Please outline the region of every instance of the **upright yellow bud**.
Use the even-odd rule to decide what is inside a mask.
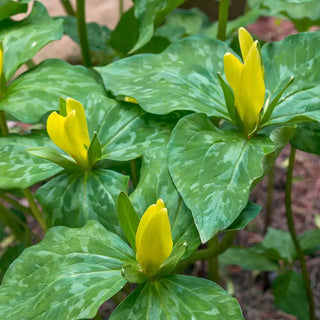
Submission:
[[[155,275],[159,270],[161,265],[170,255],[172,251],[173,245],[171,230],[168,214],[164,204],[163,200],[159,199],[156,204],[151,205],[146,211],[142,217],[138,226],[136,237],[136,250],[137,248],[136,258],[142,269],[145,274],[150,277]]]
[[[84,109],[81,103],[73,99],[69,98],[66,101],[66,109],[67,113],[66,117],[60,115],[56,112],[52,112],[48,118],[47,123],[47,131],[52,141],[60,148],[73,157],[78,164],[85,169],[89,167],[88,156],[88,149],[90,145],[90,141],[85,113]]]
[[[261,61],[260,53],[257,46],[258,42],[253,40],[251,36],[244,28],[239,28],[239,40],[243,61],[243,63],[230,53],[226,53],[224,57],[224,66],[226,78],[234,93],[235,99],[235,105],[237,109],[244,126],[245,131],[248,135],[254,131],[258,123],[261,109],[263,107],[265,95],[265,86],[263,76],[263,68]]]

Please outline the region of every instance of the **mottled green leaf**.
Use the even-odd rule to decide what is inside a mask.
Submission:
[[[284,127],[275,129],[270,136],[264,135],[255,136],[250,139],[245,138],[241,133],[234,131],[223,131],[215,127],[205,114],[193,114],[183,118],[179,121],[172,134],[169,145],[169,168],[173,180],[187,206],[191,210],[203,244],[219,231],[229,227],[247,204],[250,191],[254,186],[264,175],[280,151],[292,136],[295,129]]]
[[[248,223],[255,219],[261,210],[261,206],[260,206],[253,202],[249,201],[245,208],[229,227],[225,229],[225,231],[238,230],[240,230],[244,228],[248,225]]]
[[[0,21],[11,17],[11,16],[19,13],[23,13],[27,11],[28,7],[29,6],[25,3],[20,3],[15,1],[9,0],[1,0],[0,3]]]
[[[59,100],[60,96],[67,97],[71,97],[86,105],[87,97],[90,93],[94,92],[104,94],[104,88],[96,80],[93,74],[89,70],[82,66],[73,66],[61,60],[55,59],[51,59],[45,61],[36,67],[23,74],[10,84],[5,96],[0,102],[0,109],[6,111],[14,116],[18,120],[29,123],[34,123],[40,120],[40,118],[50,111],[59,109]]]
[[[272,284],[272,291],[274,295],[275,299],[274,304],[280,309],[284,311],[293,315],[297,316],[299,320],[309,320],[309,308],[308,299],[306,294],[305,287],[302,275],[293,271],[286,271],[286,272],[278,276]]]
[[[239,320],[244,319],[241,312],[238,302],[225,291],[216,284],[208,280],[182,275],[171,275],[156,281],[152,281],[139,285],[137,289],[124,301],[119,306],[111,315],[110,320],[121,320],[125,319],[136,320],[152,320],[156,319],[163,320],[189,319],[206,320],[222,320],[226,319],[231,320]]]
[[[270,43],[262,47],[262,57],[265,69],[266,99],[272,100],[287,82],[290,77],[294,76],[294,81],[285,91],[274,110],[270,118],[264,125],[282,124],[292,122],[299,122],[313,120],[320,121],[320,52],[317,45],[320,40],[320,32],[304,33],[290,36],[279,42]]]
[[[64,319],[73,320],[94,317],[100,305],[120,290],[127,281],[121,276],[121,269],[124,264],[133,261],[133,252],[117,235],[109,232],[98,223],[91,221],[81,229],[74,229],[63,227],[56,227],[49,230],[41,243],[25,250],[19,258],[11,265],[4,278],[0,291],[0,312],[2,320],[23,319],[31,319],[35,320],[46,319]]]
[[[0,137],[0,188],[6,189],[17,188],[27,188],[38,182],[42,181],[54,175],[63,169],[59,166],[48,161],[34,156],[28,153],[28,149],[31,148],[43,146],[53,146],[53,144],[45,132],[35,133],[22,136],[13,134],[6,137]]]
[[[237,265],[241,267],[241,268],[245,270],[268,271],[275,271],[279,270],[279,266],[278,262],[269,259],[262,253],[257,252],[249,248],[234,247],[228,249],[223,253],[219,256],[219,260],[222,264],[229,265]]]
[[[134,6],[134,13],[139,23],[139,37],[137,42],[131,52],[135,51],[140,48],[145,44],[152,38],[154,30],[154,25],[162,22],[167,14],[175,8],[182,4],[186,0],[133,0]]]
[[[274,250],[276,253],[275,258],[289,260],[287,261],[292,262],[294,259],[296,252],[293,242],[289,233],[281,230],[279,230],[272,228],[268,228],[267,234],[265,236],[262,242],[263,247],[269,250]]]
[[[135,190],[130,197],[136,210],[137,214],[141,217],[145,211],[150,205],[155,203],[159,198],[163,199],[167,208],[172,232],[173,241],[176,246],[184,242],[187,242],[187,249],[185,254],[185,258],[196,250],[200,243],[199,235],[193,221],[192,214],[185,205],[181,197],[175,187],[169,174],[167,160],[167,146],[160,148],[155,148],[146,152],[143,156],[143,162],[141,171],[140,180]]]
[[[317,251],[320,250],[320,229],[317,229],[313,230],[309,230],[302,234],[299,238],[300,245],[305,254],[312,254]]]
[[[177,120],[176,116],[171,116],[156,117],[147,113],[141,109],[138,105],[124,102],[118,102],[101,95],[92,95],[88,97],[87,110],[88,127],[90,133],[97,131],[98,136],[101,146],[101,159],[108,159],[120,161],[127,161],[139,157],[145,151],[151,148],[158,147],[166,144],[169,138],[172,129]]]
[[[128,177],[120,174],[116,172],[104,169],[97,169],[86,173],[63,174],[53,179],[39,189],[36,194],[39,201],[47,218],[47,222],[49,226],[58,225],[64,225],[70,227],[81,227],[89,220],[97,220],[109,230],[116,233],[120,234],[120,228],[117,216],[116,207],[118,196],[121,191],[125,191],[128,183]]]
[[[130,96],[136,99],[144,110],[157,114],[166,114],[175,110],[188,110],[205,113],[209,115],[230,119],[225,103],[222,89],[217,74],[219,72],[223,73],[223,55],[228,51],[232,51],[227,45],[222,42],[198,36],[189,38],[172,44],[166,51],[159,55],[147,54],[142,54],[118,61],[104,67],[96,68],[103,78],[106,88],[116,95]]]
[[[294,147],[305,152],[320,155],[320,124],[317,122],[305,122],[307,123],[302,123],[297,125],[296,132],[295,136],[290,140],[290,144]]]
[[[25,19],[21,21],[5,20],[0,23],[0,38],[3,42],[4,58],[4,71],[7,81],[11,78],[20,65],[32,58],[41,48],[51,41],[60,39],[62,36],[62,20],[54,20],[49,17],[44,6],[39,2],[35,2],[32,10],[29,16]]]

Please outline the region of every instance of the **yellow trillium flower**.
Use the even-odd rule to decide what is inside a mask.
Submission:
[[[61,149],[73,157],[76,162],[82,167],[86,169],[89,167],[88,156],[88,149],[90,145],[90,141],[85,113],[84,109],[81,103],[71,98],[66,98],[66,110],[67,114],[66,117],[60,115],[56,112],[52,112],[48,118],[47,123],[47,131],[52,141]]]
[[[260,112],[264,104],[265,94],[265,87],[263,75],[263,68],[260,55],[258,48],[258,41],[254,41],[246,29],[240,27],[239,32],[239,40],[243,63],[236,57],[230,53],[226,53],[224,56],[224,68],[226,77],[229,84],[233,90],[235,98],[235,105],[245,130],[246,134],[250,135],[256,128],[259,120]]]
[[[170,255],[172,251],[173,245],[171,230],[168,214],[163,200],[159,199],[156,204],[151,205],[145,212],[139,223],[136,235],[136,258],[144,273],[148,276],[154,276],[159,270],[161,265]]]

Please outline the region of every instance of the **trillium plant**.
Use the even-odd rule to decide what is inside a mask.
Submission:
[[[263,43],[244,28],[264,14],[292,20],[299,31],[305,31],[312,25],[320,24],[319,2],[310,0],[302,1],[273,0],[274,6],[269,7],[260,1],[248,1],[244,16],[228,22],[229,0],[219,0],[219,21],[212,24],[207,16],[195,8],[188,10],[178,8],[184,0],[134,0],[133,7],[124,13],[120,2],[121,16],[115,30],[85,20],[85,0],[77,0],[75,8],[67,1],[61,1],[68,15],[52,19],[41,2],[3,0],[0,4],[0,246],[0,320],[149,319],[239,320],[248,317],[224,279],[228,265],[237,265],[246,270],[274,272],[276,278],[272,284],[275,304],[280,309],[301,319],[316,319],[316,301],[306,262],[306,256],[316,257],[320,248],[320,229],[313,229],[297,237],[291,207],[292,174],[296,148],[319,155],[320,101],[320,31],[293,34],[278,42]],[[261,207],[250,200],[250,193],[265,176],[274,174],[274,164],[282,149],[291,144],[287,174],[285,207],[289,233],[270,228],[261,242],[250,248],[232,246],[238,231],[245,228],[260,213]],[[83,65],[72,65],[60,59],[47,59],[36,65],[31,58],[50,42],[61,38],[64,33],[80,45]],[[201,276],[197,270],[200,261],[206,261]],[[20,21],[14,15],[28,11]],[[19,68],[24,64],[29,68],[24,73]],[[282,11],[274,9],[287,3]]]

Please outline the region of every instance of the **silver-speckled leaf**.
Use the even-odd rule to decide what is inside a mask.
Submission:
[[[279,42],[270,43],[262,47],[262,56],[265,68],[266,98],[274,97],[291,76],[294,76],[294,81],[285,91],[282,97],[265,125],[281,124],[295,122],[308,121],[309,119],[320,121],[320,53],[319,48],[320,36],[319,32],[302,33],[290,36]]]
[[[49,17],[44,6],[39,2],[35,2],[32,10],[29,16],[25,19],[21,21],[5,20],[0,24],[0,38],[3,42],[4,58],[4,71],[7,81],[11,78],[20,65],[30,59],[44,46],[51,41],[61,39],[63,30],[62,24],[62,20],[55,20]]]
[[[270,136],[260,135],[247,139],[241,133],[234,131],[223,131],[216,128],[205,114],[192,114],[181,119],[173,131],[169,144],[169,169],[174,182],[187,206],[192,210],[194,219],[203,243],[207,241],[219,231],[228,227],[239,215],[247,203],[250,190],[259,179],[263,177],[267,168],[294,133],[294,129],[286,127],[275,129]]]
[[[116,210],[117,199],[120,192],[126,190],[129,178],[114,171],[103,169],[96,169],[87,173],[63,174],[53,179],[43,186],[37,191],[36,196],[40,203],[47,218],[47,222],[49,226],[58,225],[64,225],[70,227],[81,227],[89,220],[96,220],[109,230],[119,234],[120,230]]]
[[[116,235],[108,231],[97,222],[91,221],[81,229],[74,229],[63,227],[56,227],[49,230],[42,242],[25,250],[22,254],[11,266],[6,273],[0,289],[0,314],[2,320],[25,319],[35,320],[52,319],[66,319],[71,320],[93,318],[101,304],[115,294],[125,285],[126,281],[121,274],[121,267],[134,259],[132,250]]]
[[[171,275],[156,281],[151,281],[140,285],[126,300],[122,302],[112,314],[109,320],[122,320],[126,319],[135,320],[174,320],[178,319],[215,320],[244,320],[240,307],[236,299],[232,297],[218,285],[208,280],[182,275]]]
[[[19,188],[27,188],[38,182],[42,181],[63,170],[60,166],[43,159],[33,156],[28,153],[27,149],[36,147],[47,146],[53,146],[53,144],[45,132],[35,133],[22,136],[13,134],[6,137],[0,137],[0,188],[4,189]]]
[[[160,148],[155,148],[147,152],[143,156],[143,162],[140,176],[140,180],[135,190],[130,197],[136,210],[140,217],[150,205],[155,203],[159,198],[163,199],[168,210],[174,245],[178,245],[184,242],[187,242],[187,249],[184,258],[195,251],[200,244],[200,240],[198,232],[195,226],[191,212],[184,203],[173,183],[169,173],[167,159],[167,146]]]
[[[71,97],[79,101],[85,105],[87,96],[93,92],[104,94],[104,87],[98,83],[93,75],[89,70],[82,66],[73,66],[61,60],[55,59],[51,59],[45,61],[36,67],[23,74],[10,84],[5,96],[0,102],[0,109],[6,111],[12,115],[18,120],[29,123],[34,123],[40,120],[47,112],[59,109],[59,97]]]
[[[108,159],[120,161],[125,161],[137,158],[145,151],[151,148],[162,146],[167,144],[173,127],[177,120],[175,116],[168,116],[156,117],[147,113],[141,109],[138,105],[134,104],[116,101],[100,95],[91,95],[88,99],[87,109],[86,113],[87,115],[89,131],[92,135],[93,131],[97,131],[99,140],[101,145],[102,159]]]
[[[123,95],[136,98],[143,110],[157,114],[166,114],[175,110],[189,110],[223,118],[230,119],[225,103],[223,92],[217,76],[217,72],[223,72],[223,55],[228,51],[233,52],[230,48],[222,42],[199,36],[191,37],[173,44],[161,54],[143,54],[120,60],[104,67],[96,68],[103,78],[106,88],[116,95]]]

